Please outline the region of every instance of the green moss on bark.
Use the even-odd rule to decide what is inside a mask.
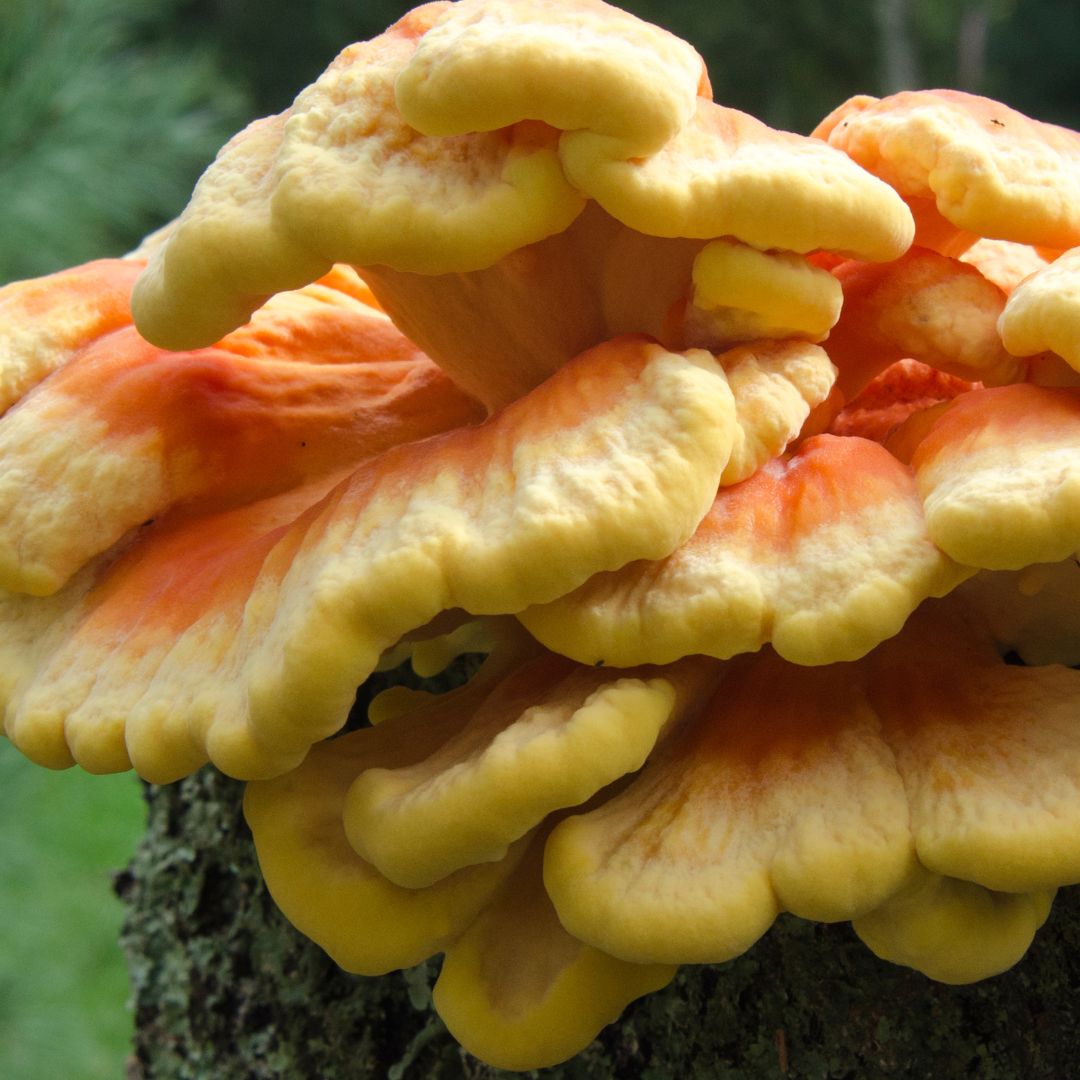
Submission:
[[[487,1080],[514,1075],[488,1068],[461,1050],[431,1009],[430,988],[438,974],[438,960],[377,979],[346,975],[278,913],[262,882],[241,807],[243,785],[207,768],[175,785],[148,788],[149,829],[129,869],[118,878],[117,891],[129,906],[122,942],[129,960],[136,1013],[135,1050],[128,1067],[129,1080],[340,1080],[370,1077],[392,1080]],[[724,965],[684,967],[670,988],[636,1002],[588,1048],[566,1064],[531,1074],[540,1080],[776,1080],[781,1077],[1027,1080],[1073,1075],[1080,1036],[1080,896],[1072,889],[1061,891],[1049,921],[1025,959],[1010,972],[971,987],[947,987],[874,958],[846,925],[817,925],[786,916],[746,955]]]

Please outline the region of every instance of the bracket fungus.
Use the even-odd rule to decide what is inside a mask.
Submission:
[[[666,984],[678,964],[723,961],[747,949],[783,910],[814,920],[849,920],[874,953],[950,983],[981,979],[1015,963],[1046,916],[1056,887],[1080,882],[1080,485],[1080,138],[975,96],[936,90],[848,101],[808,138],[776,131],[714,101],[700,56],[672,35],[597,0],[465,0],[421,6],[371,42],[349,46],[286,113],[254,123],[225,145],[180,218],[129,256],[0,289],[0,685],[4,734],[37,763],[174,781],[208,761],[249,783],[244,804],[269,890],[289,919],[347,970],[372,975],[445,953],[434,1004],[467,1049],[506,1069],[552,1065],[581,1049],[632,999]],[[443,696],[397,688],[373,699],[369,727],[341,735],[359,682],[406,659],[429,676],[467,650],[489,654],[468,684]]]

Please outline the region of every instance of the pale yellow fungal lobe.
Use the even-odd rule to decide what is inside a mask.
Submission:
[[[586,130],[623,159],[653,154],[686,125],[693,111],[704,73],[704,63],[692,47],[668,32],[598,0],[462,0],[448,8],[421,41],[409,63],[396,78],[395,97],[402,118],[416,130],[430,136],[450,136],[505,128],[522,120],[539,120],[564,131]]]
[[[981,236],[1064,250],[1080,242],[1080,134],[1035,120],[990,99],[951,90],[903,92],[881,100],[859,95],[837,109],[819,125],[814,134],[850,155],[856,162],[909,198],[935,200],[937,211],[953,226],[970,234],[968,243]]]
[[[450,1031],[468,1051],[496,1067],[520,1071],[557,1064],[587,1046],[606,1024],[613,1022],[631,1000],[665,986],[677,972],[674,965],[641,965],[624,962],[575,939],[562,927],[542,884],[541,867],[544,833],[540,833],[525,858],[494,901],[460,939],[447,949],[441,973],[433,992],[434,1005]]]
[[[730,486],[749,478],[763,465],[780,454],[801,429],[811,409],[826,399],[836,378],[836,370],[823,349],[809,343],[761,341],[754,345],[732,349],[718,357],[733,393],[738,428],[730,458],[721,477],[721,486]]]
[[[325,273],[333,263],[376,264],[427,274],[478,270],[521,247],[564,230],[582,210],[586,199],[565,180],[556,153],[557,132],[537,124],[447,138],[424,136],[403,120],[394,101],[394,82],[411,58],[417,42],[449,4],[430,4],[412,11],[377,39],[348,47],[314,84],[303,91],[287,114],[256,122],[228,143],[200,181],[173,234],[156,250],[131,300],[137,326],[147,339],[169,350],[205,347],[244,322],[272,293],[301,286]]]
[[[533,129],[481,132],[446,139],[420,134],[398,112],[394,97],[394,82],[410,60],[415,43],[410,36],[389,31],[381,39],[348,48],[315,83],[299,95],[286,126],[276,165],[277,184],[272,204],[274,218],[312,249],[353,265],[382,264],[398,270],[430,274],[480,270],[516,249],[565,229],[583,208],[585,199],[565,181],[556,154],[556,134]]]
[[[918,447],[912,459],[931,537],[949,556],[969,566],[998,570],[1017,570],[1034,563],[1059,561],[1080,549],[1080,389],[1049,388],[1020,384],[960,396],[941,416]]]
[[[526,844],[520,844],[506,861],[463,870],[427,890],[406,890],[388,881],[349,847],[341,819],[346,789],[360,767],[354,736],[315,748],[301,767],[275,780],[249,783],[244,800],[244,813],[253,835],[262,873],[276,904],[297,928],[324,948],[344,970],[372,976],[415,964],[444,948],[468,928],[523,855]],[[384,760],[402,760],[401,750],[383,746],[378,749]],[[425,745],[425,736],[419,732],[412,741],[419,749]]]
[[[746,339],[765,338],[804,337],[811,341],[820,341],[839,318],[843,297],[842,285],[833,275],[791,252],[763,252],[744,244],[719,239],[706,245],[693,261],[694,306],[720,319],[729,311],[756,316],[758,333],[748,332]]]
[[[243,324],[273,293],[301,287],[327,273],[334,261],[309,250],[302,241],[292,238],[271,215],[270,199],[276,184],[275,164],[284,131],[285,115],[256,120],[226,143],[198,183],[190,201],[167,240],[155,249],[148,265],[136,282],[131,297],[131,310],[141,336],[162,349],[182,350],[209,346]]]
[[[798,664],[818,665],[856,659],[900,630],[909,614],[927,597],[943,595],[971,573],[940,552],[928,535],[917,490],[908,470],[878,445],[862,439],[820,436],[807,440],[792,459],[769,461],[743,483],[723,488],[693,537],[668,558],[656,563],[635,562],[615,572],[599,574],[574,591],[546,605],[529,608],[518,617],[546,645],[587,664],[602,658],[613,664],[664,663],[696,652],[722,658],[757,649],[770,640],[782,656]]]
[[[642,766],[674,704],[675,692],[666,680],[625,678],[613,681],[587,670],[508,722],[496,701],[476,715],[460,736],[418,765],[402,770],[373,769],[362,774],[350,789],[345,806],[345,829],[355,850],[391,880],[408,888],[424,888],[463,866],[503,859],[509,846],[554,810],[583,803],[602,787]]]
[[[687,539],[713,499],[735,432],[734,402],[723,371],[709,354],[693,350],[678,356],[642,339],[620,339],[585,353],[527,396],[507,407],[487,424],[395,450],[363,467],[341,486],[316,519],[302,522],[280,546],[298,552],[282,581],[265,574],[272,616],[253,644],[244,675],[253,724],[267,744],[291,746],[330,734],[344,721],[358,685],[375,667],[382,651],[447,608],[462,608],[474,614],[508,614],[564,594],[596,572],[639,558],[661,558]],[[328,726],[313,730],[316,715]]]
[[[699,97],[694,115],[685,128],[653,156],[629,160],[620,159],[588,132],[567,132],[560,140],[560,157],[569,180],[619,220],[640,232],[658,236],[710,239],[729,236],[762,250],[785,250],[804,254],[821,248],[864,259],[886,261],[902,255],[915,235],[911,214],[895,192],[820,141],[772,130],[753,118]]]
[[[784,909],[815,920],[841,920],[876,908],[903,883],[913,857],[906,800],[889,752],[877,736],[875,719],[864,698],[838,689],[845,678],[843,668],[800,669],[767,655],[733,667],[691,732],[663,747],[624,793],[592,812],[566,819],[551,835],[545,861],[545,882],[562,922],[572,935],[625,960],[637,962],[721,962],[746,951]]]
[[[1035,934],[1048,916],[1056,890],[1028,893],[995,892],[971,882],[935,874],[920,868],[907,886],[878,909],[852,921],[856,933],[879,958],[916,969],[931,978],[947,984],[967,984],[995,975],[1013,966],[1025,953]]]
[[[1050,351],[1063,358],[1074,370],[1080,370],[1080,246],[1064,253],[1061,257],[1025,280],[1013,291],[999,320],[999,330],[1007,350],[1015,355],[1024,356]]]

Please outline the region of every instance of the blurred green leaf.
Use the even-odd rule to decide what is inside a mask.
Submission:
[[[31,763],[0,737],[0,1076],[7,1080],[119,1080],[130,1043],[131,1017],[124,1007],[129,991],[124,959],[117,943],[123,908],[112,892],[109,871],[129,861],[146,819],[139,784],[131,773],[97,778],[77,768],[56,774]]]
[[[139,28],[154,4],[129,0],[2,0],[0,12],[0,281],[37,275],[105,255],[120,254],[183,208],[195,179],[248,110],[245,96],[219,73],[208,48],[189,52],[138,43]]]

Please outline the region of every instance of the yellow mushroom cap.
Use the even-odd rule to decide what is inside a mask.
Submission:
[[[435,3],[416,9],[374,40],[347,48],[316,83],[302,93],[287,114],[258,121],[229,142],[202,178],[173,233],[155,253],[132,298],[133,311],[141,334],[163,347],[177,349],[204,346],[245,321],[269,294],[312,281],[337,261],[359,265],[377,263],[423,273],[461,272],[485,267],[511,251],[566,228],[584,206],[584,198],[565,181],[556,154],[557,132],[529,122],[511,129],[439,139],[422,135],[401,119],[394,102],[394,83],[423,35],[449,4]]]
[[[745,324],[729,331],[748,340],[799,337],[815,342],[823,340],[839,317],[843,298],[842,286],[832,274],[791,252],[764,253],[747,245],[728,240],[716,240],[707,244],[695,258],[692,273],[694,288],[693,307],[710,315],[708,322],[739,322]]]
[[[904,197],[933,200],[937,210],[951,225],[976,237],[1000,239],[1058,249],[1070,248],[1080,242],[1080,134],[1029,118],[996,101],[953,90],[906,91],[880,100],[865,96],[854,97],[824,119],[813,134],[845,152],[868,171],[886,181]]]
[[[1025,356],[1050,350],[1061,357],[1075,370],[1080,370],[1080,247],[1065,253],[1055,261],[1031,274],[1014,289],[999,320],[999,329],[1006,348],[1015,355]]]
[[[712,508],[692,538],[664,561],[632,563],[620,570],[598,575],[563,598],[522,612],[519,619],[541,642],[586,664],[602,660],[609,664],[664,663],[695,652],[722,658],[757,649],[770,640],[778,653],[794,663],[818,665],[856,659],[900,630],[910,613],[928,596],[941,596],[970,574],[941,552],[927,534],[920,499],[910,472],[881,447],[862,439],[822,435],[807,440],[790,460],[774,459],[741,484],[721,490]]]
[[[213,516],[167,515],[125,553],[115,548],[87,580],[73,578],[58,594],[54,634],[44,634],[31,598],[11,596],[6,622],[12,665],[21,675],[9,687],[7,731],[31,756],[109,771],[134,765],[156,780],[174,779],[207,757],[232,775],[248,778],[278,774],[344,723],[359,683],[376,668],[383,651],[448,608],[500,615],[573,589],[594,572],[640,557],[663,557],[692,533],[716,489],[737,430],[732,394],[722,368],[707,353],[672,354],[643,339],[627,338],[588,352],[536,391],[483,424],[423,439],[448,414],[422,408],[408,413],[426,389],[376,395],[367,412],[371,441],[420,436],[349,469],[329,454],[320,476],[286,494]],[[346,430],[348,454],[362,454],[365,440]],[[316,408],[302,415],[321,429],[323,416]],[[285,462],[307,449],[287,442]],[[276,410],[268,409],[258,420],[273,424]],[[170,755],[174,737],[184,752]]]
[[[1047,388],[1022,384],[962,394],[940,415],[911,458],[924,502],[928,532],[941,549],[965,565],[998,570],[1018,570],[1032,563],[1057,562],[1080,549],[1080,388]]]
[[[914,229],[910,213],[893,190],[818,140],[772,131],[752,118],[712,104],[701,58],[684,41],[598,0],[466,0],[417,8],[373,41],[348,47],[283,116],[259,122],[232,140],[204,176],[174,231],[153,255],[133,298],[136,323],[149,341],[173,349],[204,346],[247,318],[268,294],[309,281],[336,260],[370,268],[375,281],[404,275],[449,276],[476,273],[568,229],[590,200],[641,234],[670,238],[735,238],[756,248],[802,253],[824,248],[871,260],[895,258],[910,244]],[[618,331],[578,341],[570,356]],[[439,362],[441,350],[420,336],[420,342]]]
[[[405,122],[426,135],[449,136],[506,128],[522,120],[538,120],[564,131],[588,131],[624,159],[654,154],[689,122],[699,90],[706,88],[704,62],[690,45],[664,30],[598,0],[458,0],[439,17],[395,82],[395,99]]]
[[[382,727],[352,734],[314,748],[299,767],[279,778],[248,784],[243,809],[253,835],[261,869],[272,897],[291,922],[325,949],[346,970],[371,975],[418,963],[458,938],[470,926],[523,855],[528,841],[522,841],[501,861],[469,867],[424,890],[410,890],[390,882],[350,847],[341,818],[346,794],[357,773],[370,766],[402,766],[424,756],[465,722],[474,706],[473,693],[468,688],[446,698],[437,723],[411,724],[408,739],[402,739],[400,729],[384,735]]]
[[[920,867],[901,891],[876,910],[851,921],[857,934],[879,958],[917,969],[936,981],[952,984],[967,984],[995,975],[1013,966],[1026,952],[1034,936],[1049,914],[1056,890],[1016,893],[992,891],[971,882],[931,873]]]
[[[479,426],[392,450],[357,470],[313,517],[299,521],[281,545],[292,565],[280,584],[270,584],[274,613],[245,676],[253,715],[266,740],[288,746],[317,737],[310,719],[322,716],[332,732],[344,721],[357,684],[374,669],[382,651],[447,608],[460,607],[475,614],[508,614],[567,592],[598,571],[641,557],[663,557],[688,537],[707,510],[735,436],[734,402],[724,372],[707,353],[672,354],[643,339],[626,337],[588,351],[535,390]]]
[[[614,1021],[631,1000],[667,985],[677,972],[675,965],[627,963],[577,940],[564,929],[542,884],[544,841],[554,819],[533,840],[526,855],[479,918],[459,940],[447,948],[440,975],[433,990],[434,1005],[450,1031],[467,1050],[498,1069],[527,1070],[558,1064],[587,1046],[605,1025]]]
[[[345,830],[355,850],[395,883],[411,888],[425,888],[463,866],[501,860],[512,843],[538,824],[550,811],[581,804],[606,785],[641,767],[675,704],[675,693],[667,680],[578,668],[570,660],[548,655],[519,670],[482,704],[468,725],[430,757],[405,770],[368,769],[349,789],[344,812]],[[443,703],[435,700],[420,707],[428,715],[438,715]],[[380,724],[380,732],[405,722],[392,719]],[[414,711],[409,722],[420,722]]]
[[[696,111],[684,130],[652,156],[627,160],[610,156],[588,132],[567,132],[560,141],[560,155],[569,180],[622,222],[643,233],[661,236],[710,238],[732,236],[762,250],[781,249],[801,253],[824,249],[872,260],[896,259],[910,244],[915,231],[909,212],[891,189],[818,141],[771,129],[749,116],[699,97]]]
[[[903,631],[857,663],[808,668],[786,664],[769,651],[729,663],[717,693],[664,741],[632,783],[604,805],[562,821],[553,833],[546,850],[545,881],[563,923],[574,936],[625,960],[644,962],[718,961],[738,955],[785,909],[811,919],[853,918],[876,951],[950,981],[972,981],[1018,960],[1045,913],[1053,888],[1080,880],[1080,750],[1073,721],[1080,696],[1080,674],[1060,667],[1028,668],[1006,665],[960,600],[924,604]],[[913,882],[928,877],[922,869],[959,882],[912,905]],[[953,940],[938,931],[966,909],[972,916]],[[1000,907],[1002,918],[977,912]],[[1014,901],[987,892],[1017,894]]]
[[[622,959],[640,963],[722,962],[742,953],[767,930],[782,909],[813,919],[843,920],[876,908],[902,885],[913,857],[905,792],[864,698],[853,690],[845,664],[813,669],[787,665],[768,649],[757,656],[732,662],[718,691],[686,728],[666,742],[627,789],[596,810],[564,820],[550,837],[545,858],[545,884],[569,933]]]

